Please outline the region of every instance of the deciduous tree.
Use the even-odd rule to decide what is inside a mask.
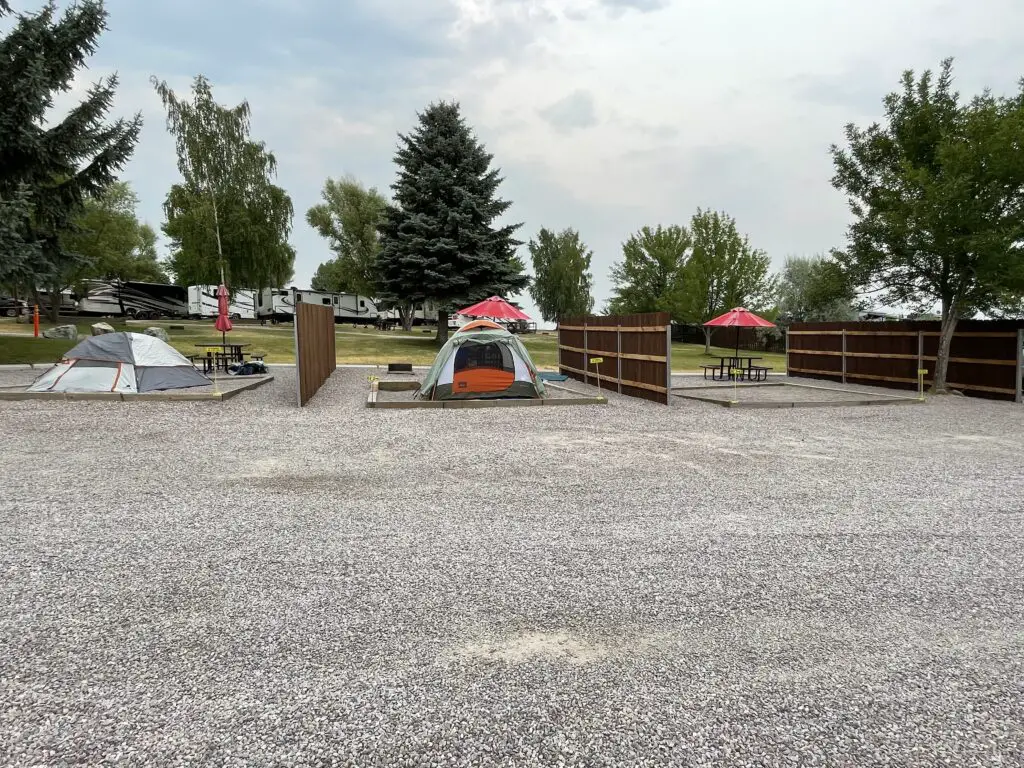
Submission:
[[[593,308],[591,263],[592,253],[582,241],[578,233],[570,228],[558,233],[542,228],[535,239],[527,244],[531,254],[534,274],[529,290],[545,321],[557,321],[561,318],[588,314]]]
[[[201,74],[193,80],[191,100],[181,100],[167,84],[151,78],[167,112],[167,128],[175,138],[182,183],[171,188],[164,206],[167,220],[163,230],[172,240],[171,266],[179,283],[212,283],[229,279],[233,287],[279,287],[293,272],[294,251],[288,243],[293,217],[292,201],[285,191],[270,181],[276,173],[276,160],[263,143],[250,140],[250,109],[247,101],[229,109],[215,102],[209,81]]]
[[[381,227],[380,284],[382,298],[399,303],[434,302],[438,307],[438,344],[447,340],[449,310],[499,293],[509,297],[529,285],[522,261],[514,254],[521,243],[512,237],[520,224],[498,225],[498,219],[512,204],[496,195],[502,179],[499,170],[491,167],[493,156],[487,152],[462,118],[458,103],[432,103],[418,118],[418,124],[409,135],[399,135],[399,147],[394,158],[399,174],[393,186],[394,202],[389,205]]]
[[[614,314],[630,314],[667,311],[677,314],[692,243],[689,232],[682,226],[659,226],[654,229],[645,226],[623,243],[623,260],[612,265],[611,276],[614,287],[608,309]]]
[[[387,201],[375,188],[366,188],[354,178],[348,177],[338,180],[327,178],[322,193],[323,202],[310,208],[306,215],[307,222],[327,241],[335,256],[330,265],[324,264],[317,271],[320,290],[354,293],[374,297],[378,291],[378,256],[380,251],[379,228],[384,219]]]
[[[684,288],[677,306],[677,318],[682,322],[701,324],[736,306],[743,306],[752,311],[763,312],[774,304],[778,281],[770,274],[770,258],[766,253],[751,246],[747,237],[740,235],[734,219],[725,213],[698,209],[691,221],[689,230],[693,252],[687,264],[683,281]],[[705,328],[705,353],[710,354],[712,328]]]
[[[158,261],[156,249],[156,234],[150,226],[139,222],[136,213],[138,198],[127,182],[116,182],[95,197],[86,198],[82,210],[71,222],[71,227],[62,235],[62,245],[67,251],[81,255],[91,265],[84,277],[166,283],[167,277]]]
[[[945,391],[950,344],[959,319],[981,311],[989,314],[1020,313],[1024,284],[1024,83],[1015,97],[996,97],[987,91],[965,103],[953,89],[952,59],[946,59],[935,78],[929,70],[917,77],[909,70],[903,74],[901,90],[884,97],[885,120],[863,129],[851,124],[846,127],[846,148],[831,147],[835,166],[834,187],[846,193],[855,220],[849,228],[847,248],[837,256],[843,266],[865,290],[877,292],[885,303],[908,305],[923,312],[938,303],[941,308],[941,335],[932,383],[934,391]]]
[[[780,318],[792,322],[815,322],[853,320],[857,317],[856,295],[838,264],[833,258],[825,256],[787,258],[779,283],[779,304]]]

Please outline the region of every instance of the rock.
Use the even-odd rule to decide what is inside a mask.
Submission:
[[[153,326],[145,329],[144,333],[159,339],[165,342],[169,342],[170,339],[166,331],[160,327]]]
[[[109,324],[105,322],[99,322],[91,325],[91,332],[93,336],[96,336],[115,332],[115,329]]]
[[[76,325],[60,325],[42,332],[43,337],[53,339],[66,339],[75,340],[79,337]]]

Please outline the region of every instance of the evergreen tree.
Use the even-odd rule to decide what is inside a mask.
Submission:
[[[19,285],[34,290],[46,286],[54,298],[88,266],[88,259],[64,249],[61,237],[88,197],[99,195],[112,183],[133,152],[141,126],[141,116],[105,123],[118,84],[114,75],[92,85],[84,99],[59,122],[47,122],[55,93],[69,91],[77,71],[85,66],[86,58],[93,53],[108,18],[101,0],[82,0],[59,15],[53,2],[35,14],[19,14],[12,29],[0,41],[0,228],[11,231],[0,253],[0,282]],[[56,299],[50,309],[54,320],[60,307]],[[0,17],[11,11],[5,4],[0,4]]]
[[[395,156],[399,176],[392,186],[394,202],[389,204],[381,228],[380,278],[381,298],[397,303],[433,301],[438,307],[438,343],[447,340],[448,311],[493,295],[512,295],[524,289],[530,280],[524,273],[524,263],[514,254],[521,243],[512,237],[520,224],[497,226],[496,221],[512,204],[495,196],[502,179],[498,169],[489,167],[493,158],[465,124],[458,103],[431,104],[419,117],[419,123],[410,135],[399,135],[399,148]]]

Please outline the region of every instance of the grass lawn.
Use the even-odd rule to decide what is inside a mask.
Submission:
[[[411,332],[398,331],[382,332],[373,329],[339,325],[337,329],[337,361],[343,364],[385,364],[389,362],[408,362],[418,365],[430,365],[436,353],[433,329],[414,328]],[[76,342],[32,338],[30,326],[4,321],[0,325],[0,363],[43,363],[57,361]],[[251,345],[245,351],[264,353],[268,363],[294,363],[294,331],[292,326],[266,326],[237,324],[228,337],[232,342]],[[184,330],[168,330],[172,345],[186,355],[201,353],[195,344],[220,341],[220,335],[210,323],[192,322],[177,323],[161,322],[128,325],[115,320],[108,322],[118,330],[141,331],[145,325],[184,325]],[[690,344],[672,344],[672,366],[675,371],[694,371],[707,362],[718,363],[718,355],[733,354],[731,349],[712,347],[713,356],[705,356],[703,346]],[[557,365],[557,336],[553,333],[521,336],[537,367],[554,369]],[[761,363],[781,372],[785,370],[785,355],[761,352]],[[77,322],[80,335],[89,335],[92,321]],[[6,334],[27,334],[17,337]]]

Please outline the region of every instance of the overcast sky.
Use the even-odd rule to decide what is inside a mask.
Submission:
[[[265,141],[279,160],[279,182],[291,195],[295,208],[296,285],[306,288],[317,265],[331,255],[326,243],[305,224],[304,212],[318,201],[324,178],[349,173],[389,194],[397,132],[412,128],[418,112],[434,99],[455,99],[505,175],[501,193],[514,202],[507,217],[524,223],[520,239],[527,241],[540,228],[577,228],[591,248],[598,310],[610,294],[609,266],[621,256],[621,242],[642,225],[686,224],[697,207],[721,209],[736,217],[740,230],[781,265],[787,255],[823,252],[843,243],[847,217],[845,201],[830,185],[829,143],[841,140],[845,122],[868,123],[879,116],[882,96],[897,86],[902,69],[936,68],[943,57],[956,56],[957,86],[967,95],[986,87],[1008,94],[1024,72],[1024,0],[601,0],[108,0],[109,24],[86,80],[117,70],[121,78],[117,113],[142,112],[146,122],[136,154],[124,173],[141,198],[141,216],[159,227],[165,193],[178,178],[174,150],[150,76],[156,75],[184,93],[195,73],[206,74],[220,103],[250,102],[253,137]],[[39,8],[43,0],[16,0],[18,10]]]

